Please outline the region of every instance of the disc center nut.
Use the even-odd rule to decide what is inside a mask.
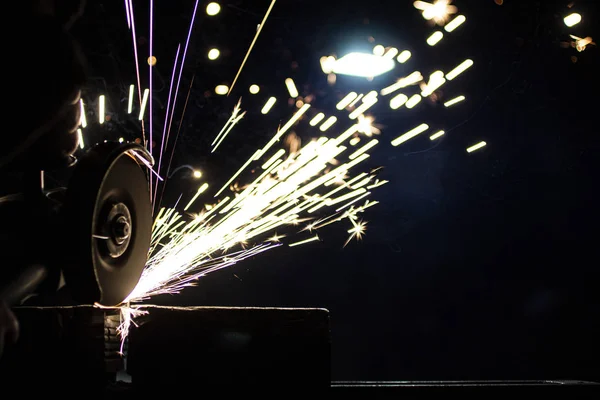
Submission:
[[[124,215],[120,215],[113,221],[112,226],[112,235],[113,239],[116,243],[120,245],[124,243],[128,239],[130,235],[131,227],[130,223]]]

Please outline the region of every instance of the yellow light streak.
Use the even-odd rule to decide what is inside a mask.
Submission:
[[[419,83],[423,80],[423,75],[418,71],[416,71],[403,78],[399,79],[396,83],[389,86],[381,90],[380,93],[384,96],[392,93],[397,90]]]
[[[288,78],[284,80],[289,93],[290,97],[295,98],[299,96],[299,94],[295,84],[292,78]]]
[[[315,237],[301,241],[293,243],[288,245],[289,247],[293,247],[298,246],[316,241],[319,241],[320,239],[318,235],[313,236]]]
[[[84,147],[84,142],[83,138],[82,131],[81,129],[77,129],[78,139],[80,148],[83,149]]]
[[[469,68],[474,64],[473,60],[469,59],[467,59],[462,63],[455,68],[450,72],[446,74],[446,79],[450,80],[450,81],[456,78],[457,77]]]
[[[441,130],[436,133],[430,136],[430,140],[435,140],[443,136],[446,133],[442,130]]]
[[[333,116],[331,116],[321,125],[319,129],[324,132],[325,131],[329,129],[337,121],[337,117]]]
[[[105,122],[105,95],[100,95],[99,98],[99,123],[102,124]]]
[[[379,44],[373,48],[373,54],[377,56],[381,56],[384,54],[385,50],[384,46],[383,46]]]
[[[371,192],[367,192],[362,195],[346,204],[336,210],[336,212],[339,212],[357,202],[367,197],[371,194]]]
[[[263,114],[267,114],[271,109],[275,103],[276,102],[276,98],[274,97],[270,97],[265,104],[261,110],[262,115]]]
[[[377,188],[386,184],[390,182],[386,180],[381,181],[377,180],[376,181],[373,185],[367,186],[368,191],[369,190]]]
[[[443,38],[444,36],[442,32],[440,31],[435,31],[427,40],[427,44],[430,46],[434,46],[440,42]]]
[[[206,10],[207,15],[211,16],[215,16],[216,15],[220,12],[221,8],[221,6],[216,2],[212,2],[207,5]]]
[[[400,136],[392,141],[391,144],[396,147],[397,146],[413,138],[429,129],[429,126],[426,124],[422,124]]]
[[[130,85],[129,90],[128,104],[127,113],[130,114],[132,113],[133,109],[133,103],[135,87],[132,83],[132,85]]]
[[[564,18],[564,22],[567,27],[572,27],[580,23],[582,19],[581,15],[577,13],[572,13]]]
[[[488,144],[484,141],[482,141],[478,143],[468,148],[467,147],[467,152],[470,153],[471,153],[482,148]]]
[[[380,142],[376,139],[372,139],[371,141],[353,153],[348,157],[351,161],[355,159],[378,144]]]
[[[413,108],[420,103],[422,99],[421,95],[417,94],[415,94],[406,102],[406,106],[408,109],[412,109]]]
[[[320,112],[313,117],[309,123],[311,126],[315,126],[321,122],[325,117],[325,114],[324,114]]]
[[[357,189],[362,188],[362,187],[367,185],[372,181],[372,177],[370,176],[366,178],[351,186],[352,189]]]
[[[361,138],[357,136],[350,140],[350,145],[355,146],[361,141]]]
[[[457,29],[460,26],[466,21],[466,17],[463,15],[459,15],[456,17],[444,27],[445,30],[450,33]]]
[[[226,85],[217,85],[215,89],[215,94],[220,95],[225,95],[228,93],[229,89],[230,88]]]
[[[138,120],[140,120],[140,121],[144,119],[144,115],[147,102],[148,101],[149,89],[145,89],[143,95],[141,107],[139,114]]]
[[[227,182],[215,195],[214,197],[218,197],[241,173],[248,165],[258,157],[261,151],[257,150],[252,157],[249,158],[242,166]]]
[[[347,106],[350,107],[354,107],[358,101],[362,99],[363,95],[364,94],[359,94],[358,97],[357,97]]]
[[[390,101],[390,108],[394,109],[395,110],[406,104],[409,98],[405,95],[401,93],[392,98]]]
[[[264,170],[269,168],[274,163],[283,155],[285,154],[285,150],[284,149],[280,149],[265,163],[262,165],[262,169]]]
[[[269,150],[272,145],[280,139],[280,137],[284,135],[300,118],[310,107],[310,104],[304,104],[290,119],[275,135],[271,140],[259,153],[258,157],[262,156],[265,152]]]
[[[461,95],[444,103],[444,106],[447,108],[452,106],[465,100],[466,99],[465,96],[463,96]]]
[[[383,58],[385,58],[392,59],[398,55],[399,51],[397,48],[393,47],[391,47],[391,48],[387,50],[383,56]]]
[[[349,114],[349,119],[354,119],[358,118],[358,116],[362,114],[375,104],[376,104],[378,100],[377,97],[373,97],[367,98],[365,95],[365,97],[362,104]]]
[[[361,188],[351,192],[334,199],[327,199],[326,201],[326,205],[329,206],[335,205],[355,197],[361,195],[367,191],[365,188]]]
[[[184,211],[187,211],[192,204],[196,201],[199,196],[207,190],[209,186],[208,183],[203,183],[198,189],[196,193],[189,202],[184,209]]]
[[[349,92],[336,106],[337,110],[342,110],[349,106],[358,96],[359,95],[355,92]]]
[[[398,55],[397,60],[399,63],[403,64],[405,63],[411,58],[412,54],[410,51],[406,50],[404,50]]]

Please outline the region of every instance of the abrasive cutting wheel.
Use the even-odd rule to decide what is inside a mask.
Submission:
[[[87,304],[96,302],[108,306],[118,305],[129,295],[138,282],[147,259],[151,235],[151,204],[146,173],[147,165],[153,165],[152,158],[143,147],[133,144],[104,143],[91,148],[78,162],[66,194],[64,213],[64,235],[69,247],[63,268],[65,279],[76,301]]]

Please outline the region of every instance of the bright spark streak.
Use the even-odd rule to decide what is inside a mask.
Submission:
[[[359,94],[358,97],[357,97],[347,106],[350,107],[354,107],[357,102],[362,99],[363,95],[364,94]]]
[[[440,131],[430,136],[430,140],[435,140],[443,136],[446,133],[442,130],[440,130]]]
[[[386,180],[381,181],[377,180],[373,185],[367,186],[367,189],[370,190],[380,187],[390,182]]]
[[[461,95],[445,103],[444,106],[447,108],[452,106],[465,100],[466,99],[465,96],[463,96]]]
[[[131,27],[132,37],[134,52],[135,63],[138,88],[138,98],[141,106],[142,102],[142,91],[140,74],[139,65],[139,60],[137,48],[137,35],[135,27],[135,21],[132,0],[128,0],[130,17],[131,21]],[[146,143],[146,141],[143,122],[142,124],[142,135],[144,146]]]
[[[351,220],[355,226],[347,232],[351,234],[347,241],[345,242],[344,247],[346,247],[349,242],[354,238],[358,239],[356,240],[361,240],[366,230],[366,223],[365,223],[361,221],[357,223]]]
[[[400,79],[394,84],[382,89],[380,93],[384,96],[392,93],[397,90],[413,85],[417,84],[423,80],[423,76],[419,71],[415,71],[406,77]]]
[[[379,134],[380,130],[373,125],[375,119],[371,116],[365,116],[362,114],[358,116],[357,127],[358,125],[358,132],[370,137],[374,134]]]
[[[151,156],[152,155],[153,149],[153,86],[153,63],[149,63],[149,137],[148,150]],[[149,0],[149,51],[150,57],[154,57],[153,52],[153,0]],[[150,192],[152,192],[152,179],[150,179]]]
[[[417,94],[415,94],[406,102],[406,106],[408,109],[412,109],[413,108],[420,103],[422,99],[421,95]]]
[[[78,139],[79,145],[82,150],[84,147],[84,142],[83,138],[82,131],[81,129],[77,129]]]
[[[295,84],[292,78],[288,78],[284,80],[289,93],[290,97],[295,98],[299,96],[299,94]]]
[[[446,78],[450,81],[454,79],[469,68],[474,64],[473,60],[469,59],[467,59],[462,63],[450,72],[446,74]]]
[[[220,12],[221,8],[222,7],[218,4],[220,3],[212,2],[207,5],[206,10],[207,15],[211,16],[215,16],[216,15]]]
[[[390,101],[390,108],[394,109],[395,110],[399,108],[405,104],[408,100],[409,98],[405,95],[401,93],[392,98]]]
[[[357,124],[354,124],[348,129],[337,137],[335,140],[336,144],[340,144],[342,143],[349,138],[354,134],[357,133],[359,128]]]
[[[349,118],[351,119],[355,119],[360,115],[362,114],[375,104],[376,104],[378,100],[377,97],[372,97],[368,98],[365,96],[364,100],[363,98],[363,103],[358,107],[351,113],[349,114]]]
[[[270,97],[265,104],[261,110],[262,115],[263,114],[267,114],[271,109],[275,103],[276,102],[276,98],[274,97]]]
[[[215,60],[220,56],[220,52],[218,49],[214,48],[213,48],[209,50],[208,55],[209,60]]]
[[[227,136],[229,133],[238,122],[245,116],[246,112],[245,111],[242,113],[234,119],[232,120],[230,126],[226,129],[221,138],[216,144],[211,153],[214,153]]]
[[[99,123],[102,124],[105,122],[105,95],[100,95],[99,98]]]
[[[278,160],[281,156],[285,154],[285,150],[284,149],[280,149],[265,163],[262,165],[262,169],[265,170],[267,169]]]
[[[331,116],[321,125],[319,129],[324,132],[325,131],[329,129],[337,121],[337,117],[333,116]]]
[[[127,113],[130,114],[132,113],[133,107],[133,100],[135,88],[136,87],[132,84],[131,83],[129,90],[128,104]]]
[[[273,144],[279,140],[300,118],[310,107],[310,104],[304,104],[284,126],[280,129],[266,146],[260,151],[260,155],[258,157],[262,156],[265,153],[273,146]]]
[[[383,58],[392,59],[398,55],[399,51],[397,48],[393,47],[392,46],[383,56]]]
[[[149,89],[146,89],[145,88],[143,97],[140,111],[138,119],[141,121],[144,117],[144,114],[147,102],[148,101]]]
[[[355,92],[349,92],[336,106],[337,110],[342,110],[349,106],[358,96],[359,95]]]
[[[361,141],[361,138],[357,136],[350,140],[350,145],[355,146]]]
[[[87,120],[85,112],[83,100],[80,99],[80,123],[82,128],[86,128],[87,126]]]
[[[260,87],[258,85],[254,84],[252,84],[249,88],[249,92],[252,94],[258,94],[260,90]]]
[[[467,147],[467,152],[470,153],[471,153],[482,148],[488,144],[484,141],[482,141],[468,148]]]
[[[422,97],[427,97],[431,95],[438,89],[446,83],[446,79],[444,77],[444,73],[441,71],[435,71],[431,76],[429,81],[426,85],[421,94]]]
[[[309,123],[311,126],[315,126],[319,124],[325,117],[325,114],[321,113],[318,113],[313,117]]]
[[[125,0],[126,20],[127,18],[128,28],[131,29],[131,20],[129,6],[129,0]]]
[[[442,40],[444,35],[443,34],[441,31],[435,31],[427,40],[427,44],[430,46],[434,46],[440,42]]]
[[[279,235],[276,233],[271,237],[266,240],[270,242],[275,242],[279,243],[281,239],[285,238],[287,236],[285,235]]]
[[[397,60],[398,62],[402,64],[405,63],[411,58],[412,54],[410,51],[406,50],[404,50],[398,55]]]
[[[353,153],[348,157],[351,161],[355,159],[378,144],[380,142],[376,139],[372,139],[371,141]]]
[[[385,47],[383,45],[377,44],[379,45],[374,46],[373,50],[373,54],[377,56],[383,56],[383,55],[385,51]]]
[[[276,0],[272,0],[272,1],[261,23],[258,28],[254,37],[238,71],[229,90],[228,95],[230,94],[243,68],[260,33],[272,9],[275,4]]]
[[[288,245],[289,247],[293,247],[298,246],[316,241],[319,241],[320,239],[318,235],[313,236],[315,237],[301,241],[293,243]]]
[[[573,13],[564,18],[564,22],[567,27],[572,27],[580,23],[582,19],[581,15],[577,13]]]
[[[350,199],[354,197],[362,194],[366,192],[366,188],[360,188],[351,192],[334,199],[327,199],[325,203],[329,206],[335,205]]]
[[[391,144],[396,147],[397,146],[407,141],[424,132],[430,128],[427,124],[422,124],[417,127],[402,135],[392,141]]]
[[[455,30],[466,21],[466,17],[463,15],[459,15],[450,22],[443,28],[449,33],[454,31]]]
[[[183,211],[187,211],[192,204],[196,201],[199,196],[207,190],[209,186],[208,183],[203,183],[199,188],[196,193],[186,206]]]

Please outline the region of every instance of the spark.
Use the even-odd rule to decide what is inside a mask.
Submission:
[[[582,19],[581,15],[577,13],[572,13],[564,18],[564,22],[567,27],[572,27],[580,23]]]
[[[231,120],[230,124],[227,128],[223,133],[222,137],[220,139],[215,145],[211,153],[214,153],[227,136],[231,130],[235,127],[240,120],[245,116],[246,112],[245,111],[235,117],[233,120]]]
[[[359,94],[358,97],[357,97],[347,106],[350,107],[354,107],[358,101],[362,99],[363,95],[364,94]]]
[[[375,46],[374,46],[373,50],[373,54],[377,56],[383,56],[385,50],[384,46],[383,46],[379,44]]]
[[[446,79],[450,80],[450,81],[456,78],[457,77],[469,68],[474,64],[473,60],[469,59],[467,59],[462,63],[455,68],[450,72],[446,74]]]
[[[432,20],[439,25],[443,25],[447,21],[451,14],[457,13],[457,8],[450,4],[452,0],[436,0],[433,4],[422,1],[415,1],[414,4],[415,8],[421,10],[423,17],[427,20]]]
[[[206,14],[210,16],[214,16],[218,14],[220,12],[221,8],[220,4],[216,2],[212,2],[208,4],[206,8]]]
[[[270,97],[265,104],[261,110],[262,115],[263,114],[267,114],[271,109],[275,103],[276,102],[276,98],[274,97]]]
[[[225,95],[228,93],[228,89],[229,89],[227,85],[217,85],[215,89],[215,93],[218,95]]]
[[[142,91],[138,57],[137,42],[137,36],[135,26],[135,21],[134,16],[133,5],[132,0],[128,0],[128,7],[130,18],[131,25],[130,29],[132,33],[132,38],[134,53],[136,72],[137,81],[138,87],[138,95],[140,107],[143,101],[142,98]],[[143,122],[142,125],[142,139],[145,145],[146,141]]]
[[[87,121],[85,111],[84,104],[82,99],[80,99],[80,124],[82,128],[86,128],[87,126]]]
[[[208,55],[209,60],[215,60],[220,56],[220,52],[218,49],[214,48],[213,48],[209,50]]]
[[[413,85],[417,84],[423,80],[423,75],[418,71],[416,71],[403,78],[399,79],[396,83],[385,88],[380,91],[381,95],[385,96],[392,93],[397,90]]]
[[[572,35],[569,36],[573,39],[574,39],[573,45],[579,52],[583,52],[589,44],[595,45],[592,38],[590,37],[582,38]]]
[[[352,229],[348,230],[348,233],[351,235],[345,243],[344,246],[345,248],[347,245],[352,239],[361,240],[366,230],[366,223],[361,221],[359,222],[354,222],[351,218],[350,220],[354,226]]]
[[[391,144],[396,147],[397,146],[407,141],[424,132],[430,128],[427,124],[422,124],[417,127],[402,135],[392,141]]]
[[[421,102],[422,98],[422,96],[418,94],[414,94],[406,103],[406,107],[409,109],[411,109],[413,108]]]
[[[427,44],[430,46],[434,46],[440,42],[443,38],[444,36],[442,32],[440,31],[435,31],[427,40]]]
[[[448,33],[452,32],[458,28],[460,26],[466,21],[466,17],[463,15],[459,15],[446,25],[444,28]]]
[[[267,169],[277,161],[281,156],[285,154],[285,150],[284,149],[280,149],[264,164],[262,165],[262,169],[265,170]]]
[[[392,47],[388,50],[387,50],[383,56],[383,58],[392,59],[396,57],[398,55],[399,51],[397,48],[393,47]]]
[[[309,123],[311,126],[315,126],[319,124],[325,117],[325,114],[324,114],[320,112],[313,117]]]
[[[376,180],[374,184],[366,187],[368,188],[366,189],[370,190],[376,188],[377,188],[386,184],[390,182],[386,180],[378,181],[380,180]]]
[[[410,51],[406,50],[404,50],[398,55],[397,60],[399,63],[403,64],[405,63],[411,58],[412,54]]]
[[[130,114],[132,113],[133,107],[133,100],[135,88],[136,87],[132,84],[131,83],[129,90],[128,104],[127,113]]]
[[[254,84],[252,84],[249,88],[249,92],[252,94],[258,94],[260,90],[260,87],[258,85]]]
[[[370,137],[374,134],[380,134],[381,131],[374,125],[375,118],[371,116],[365,116],[361,114],[358,117],[357,125],[358,129],[358,132]]]
[[[290,97],[295,98],[299,96],[299,94],[295,84],[292,78],[288,78],[284,80],[289,93]]]
[[[400,93],[392,98],[390,101],[390,108],[394,109],[394,110],[399,108],[405,104],[408,100],[409,98],[404,94]]]
[[[138,118],[141,122],[144,118],[144,115],[147,102],[148,101],[149,89],[145,89],[142,101],[141,107]]]
[[[78,139],[79,145],[82,150],[84,147],[84,142],[83,138],[82,131],[81,129],[77,129]]]
[[[355,146],[361,141],[361,138],[358,136],[350,140],[350,145]]]
[[[98,102],[99,106],[99,115],[98,113],[99,119],[99,123],[102,124],[105,122],[105,95],[100,95],[99,98]]]
[[[318,235],[315,235],[314,237],[301,241],[289,244],[288,246],[291,247],[299,246],[305,244],[310,243],[315,241],[319,241],[320,239]]]
[[[337,117],[333,116],[331,116],[321,125],[319,129],[324,132],[325,131],[329,129],[330,127],[334,125],[337,120]]]
[[[184,209],[184,211],[187,211],[192,204],[196,201],[199,196],[207,190],[209,186],[208,183],[203,183],[198,189],[196,193],[192,199],[189,202]]]
[[[482,148],[488,144],[484,141],[482,141],[478,143],[468,148],[467,147],[467,152],[470,153],[471,153]]]
[[[349,159],[352,160],[356,158],[372,148],[378,144],[380,142],[376,139],[372,139],[371,141],[353,153],[349,156]]]
[[[342,110],[349,106],[358,96],[359,95],[355,92],[349,92],[336,106],[337,110]]]
[[[465,100],[466,99],[465,96],[463,96],[461,95],[444,103],[444,106],[447,108],[452,106]]]
[[[442,130],[441,130],[436,133],[430,136],[430,140],[435,140],[443,136],[446,133]]]
[[[378,100],[376,96],[376,91],[374,96],[367,98],[367,96],[366,95],[363,99],[363,103],[348,115],[350,119],[355,119],[366,111],[371,107],[376,104]]]
[[[267,239],[267,241],[277,243],[279,243],[281,240],[282,239],[286,237],[286,235],[278,235],[276,232],[275,234]]]
[[[245,56],[238,70],[231,86],[229,90],[228,95],[230,94],[245,64],[260,33],[272,9],[275,4],[276,0],[272,0],[272,1],[267,11],[264,16],[264,17],[257,30],[255,35]]]

